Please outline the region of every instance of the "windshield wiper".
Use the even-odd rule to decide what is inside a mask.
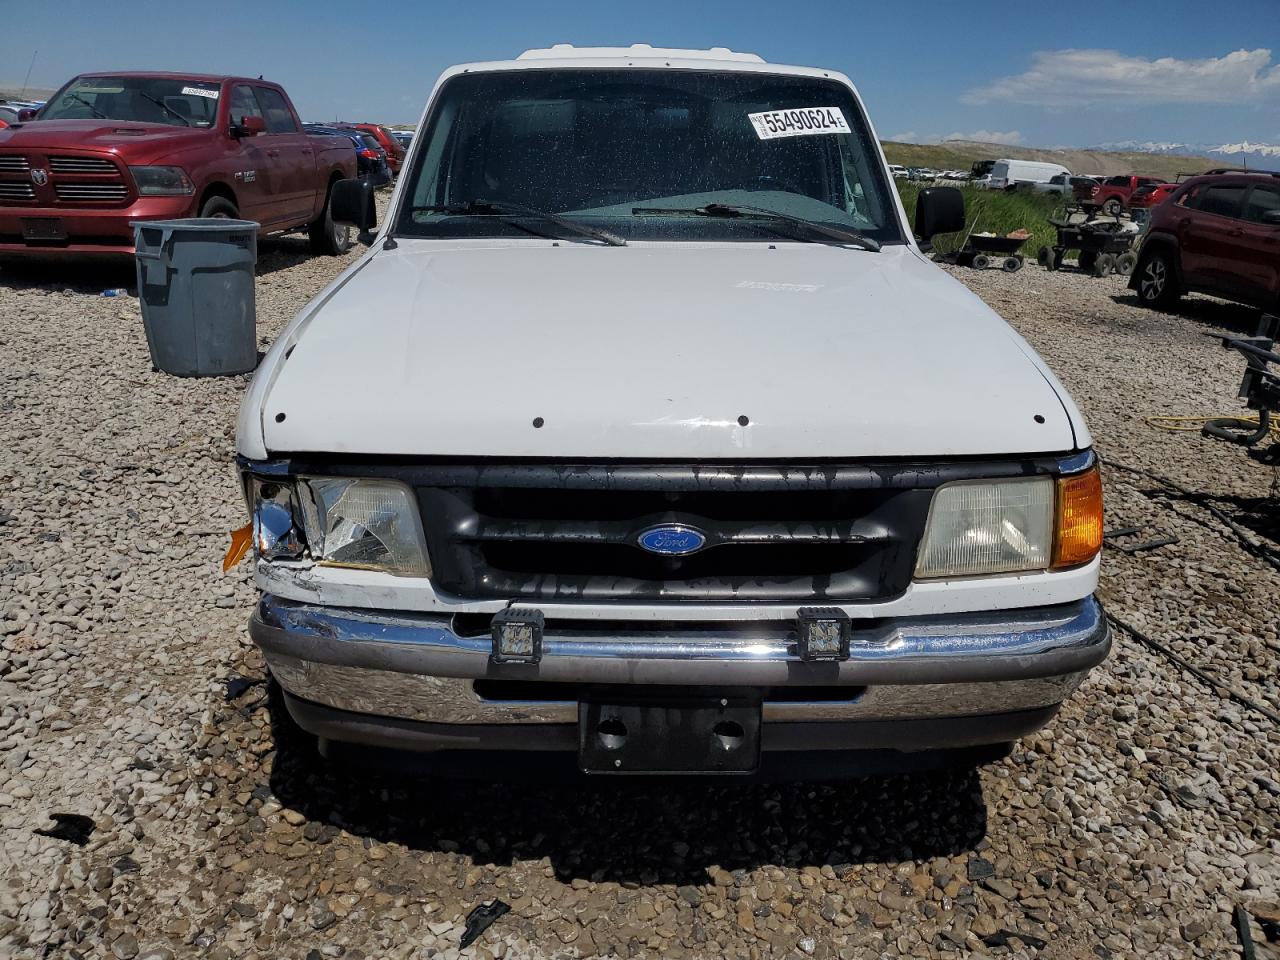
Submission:
[[[526,216],[544,220],[571,232],[594,239],[611,246],[626,246],[626,240],[610,231],[586,225],[549,212],[508,201],[497,201],[482,199],[476,199],[457,204],[416,206],[411,208],[411,213],[438,213],[463,216],[490,215],[506,218]]]
[[[158,99],[153,97],[142,91],[137,91],[141,96],[182,121],[184,125],[190,127],[191,125],[187,118]]]
[[[847,243],[852,243],[872,252],[880,252],[881,246],[879,242],[850,227],[833,226],[759,207],[733,204],[711,203],[701,207],[691,208],[657,208],[637,207],[632,209],[633,215],[642,214],[676,216],[699,216],[732,219],[759,219],[793,228],[796,233],[804,232]]]
[[[90,109],[96,117],[104,119],[109,119],[109,117],[96,108],[93,103],[73,92],[71,92],[66,95],[78,101]]]

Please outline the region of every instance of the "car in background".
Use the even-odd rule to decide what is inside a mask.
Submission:
[[[335,124],[335,126],[352,128],[364,131],[374,136],[386,155],[392,174],[397,175],[406,154],[406,150],[395,138],[390,130],[378,124],[367,123],[349,123]]]
[[[1151,210],[1149,227],[1129,283],[1142,305],[1169,310],[1185,292],[1204,293],[1268,311],[1280,312],[1280,173],[1219,169],[1177,184],[1168,199]]]
[[[1131,210],[1149,210],[1164,201],[1178,188],[1179,184],[1175,183],[1161,183],[1159,184],[1145,184],[1139,187],[1131,196],[1128,204]]]
[[[1074,196],[1077,189],[1086,189],[1097,185],[1097,181],[1091,178],[1064,174],[1057,174],[1046,183],[1036,183],[1031,186],[1037,192],[1050,193],[1065,196],[1069,195]]]
[[[392,130],[391,132],[393,137],[404,149],[407,152],[414,138],[414,131]]]
[[[303,126],[309,134],[341,137],[351,142],[355,151],[357,162],[357,177],[368,181],[376,187],[385,185],[391,182],[392,178],[387,157],[377,140],[370,134],[350,128],[339,128],[320,124],[308,123]]]
[[[1054,176],[1063,175],[1070,176],[1070,171],[1062,165],[1053,163],[1012,159],[998,159],[992,165],[989,171],[977,181],[977,186],[988,189],[1013,189],[1023,185],[1048,184]],[[975,174],[978,165],[975,164]]]
[[[12,100],[0,99],[0,128],[21,122],[21,111],[26,110],[37,110],[45,104],[40,101]]]
[[[350,249],[350,229],[333,221],[329,201],[334,183],[355,176],[356,163],[349,146],[306,134],[283,87],[265,80],[220,75],[110,72],[79,75],[67,83],[32,117],[30,107],[20,111],[19,122],[0,131],[0,256],[134,255],[134,222],[194,217],[221,217],[256,221],[264,235],[306,230],[314,252],[335,255]]]
[[[1087,209],[1098,209],[1108,216],[1117,217],[1128,206],[1131,198],[1138,188],[1146,185],[1157,186],[1164,182],[1158,178],[1129,175],[1107,177],[1099,184],[1092,186],[1082,185],[1074,190],[1074,196],[1078,203]]]
[[[888,164],[888,169],[892,177],[896,179],[905,179],[909,178],[909,170],[904,166],[896,164]]]

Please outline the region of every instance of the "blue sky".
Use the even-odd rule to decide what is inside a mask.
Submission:
[[[510,58],[525,48],[563,42],[587,45],[642,43],[670,46],[724,46],[758,53],[771,61],[839,68],[855,79],[882,137],[906,134],[918,142],[960,134],[1029,145],[1087,145],[1132,139],[1201,143],[1280,142],[1280,0],[1173,0],[1090,3],[974,3],[969,0],[822,0],[818,2],[713,2],[649,0],[542,3],[379,0],[374,3],[223,0],[215,4],[0,0],[0,22],[4,22],[0,85],[21,83],[34,50],[33,86],[54,87],[78,72],[100,69],[165,69],[266,76],[285,85],[306,118],[415,122],[437,73],[452,62]]]

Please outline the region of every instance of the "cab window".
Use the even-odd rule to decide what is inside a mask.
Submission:
[[[252,88],[246,85],[238,85],[233,88],[230,104],[230,115],[233,123],[239,124],[245,116],[261,118],[263,115],[257,99],[254,95]]]
[[[258,97],[262,105],[268,133],[293,133],[299,130],[291,110],[280,92],[272,88],[260,87],[257,90]]]

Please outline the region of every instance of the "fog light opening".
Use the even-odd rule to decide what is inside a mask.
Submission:
[[[727,752],[738,748],[743,744],[745,737],[745,730],[738,722],[730,720],[724,720],[717,723],[713,728],[713,733],[720,747]]]
[[[628,732],[624,722],[616,718],[603,719],[598,725],[597,732],[600,743],[606,750],[620,750],[625,744]]]

